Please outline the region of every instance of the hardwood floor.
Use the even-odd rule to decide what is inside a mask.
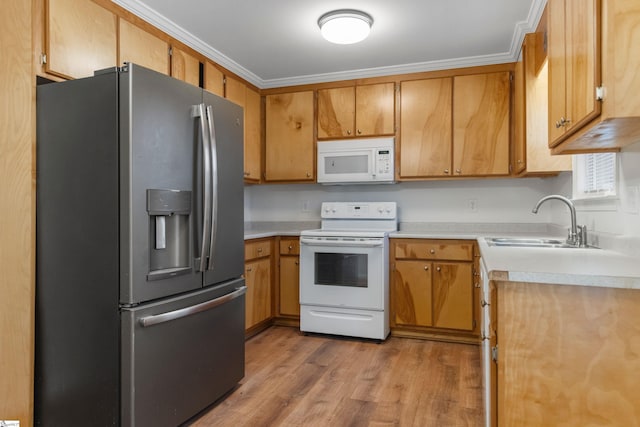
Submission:
[[[316,335],[304,336],[295,328],[283,327],[272,327],[246,342],[246,368],[245,377],[234,391],[191,423],[191,427],[232,426],[432,426],[442,427],[463,426],[481,426],[483,419],[481,388],[480,351],[478,346],[427,341],[392,337],[380,344],[363,340]]]

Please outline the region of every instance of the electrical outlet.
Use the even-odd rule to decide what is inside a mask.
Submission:
[[[308,200],[303,200],[301,204],[301,212],[306,213],[310,212],[310,201]]]
[[[477,199],[469,199],[468,202],[468,206],[471,212],[477,212],[478,210],[478,204]]]

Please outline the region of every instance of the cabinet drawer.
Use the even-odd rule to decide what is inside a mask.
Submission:
[[[423,259],[444,260],[471,261],[473,258],[473,251],[474,241],[466,241],[426,240],[411,242],[403,241],[394,243],[395,255],[395,259]]]
[[[245,243],[245,260],[269,256],[271,255],[271,240],[262,240],[260,241],[253,241]]]
[[[299,255],[300,251],[299,242],[299,238],[280,238],[279,253],[282,255]]]

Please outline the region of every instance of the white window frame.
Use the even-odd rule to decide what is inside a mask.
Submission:
[[[592,153],[588,154],[573,155],[573,195],[572,199],[584,208],[593,207],[607,210],[615,208],[615,203],[618,199],[619,185],[619,168],[620,156],[616,153]],[[606,177],[599,181],[604,182],[611,180],[614,182],[608,182],[613,185],[607,189],[595,189],[591,191],[585,191],[585,181],[596,179],[596,188],[598,185],[598,179],[586,175],[593,171],[596,172],[600,171],[605,173],[610,172],[613,176]],[[602,154],[613,156],[613,161],[612,170],[602,170],[592,163],[592,167],[596,166],[595,170],[589,168],[588,161],[594,161],[595,157]]]

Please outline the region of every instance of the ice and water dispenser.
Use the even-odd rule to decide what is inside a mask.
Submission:
[[[149,238],[150,256],[148,280],[157,280],[175,276],[192,270],[190,263],[190,217],[192,208],[191,197],[191,191],[170,190],[162,189],[147,189],[147,210],[149,217]]]

